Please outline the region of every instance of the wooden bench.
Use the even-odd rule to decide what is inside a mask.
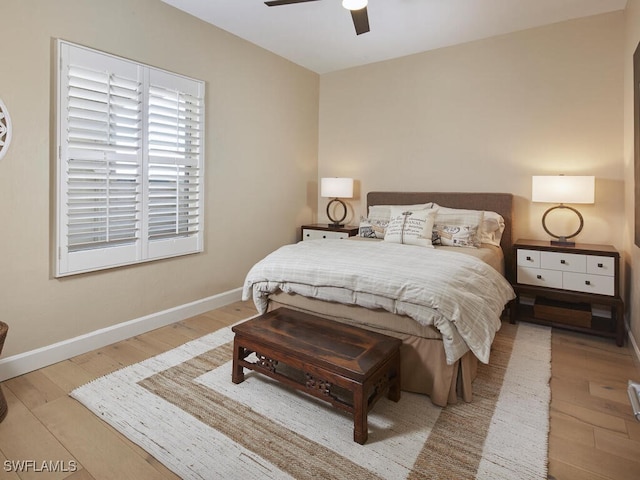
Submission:
[[[367,415],[378,399],[388,392],[388,398],[397,402],[400,398],[400,350],[401,340],[374,332],[285,308],[280,308],[232,327],[235,334],[234,343],[232,381],[237,384],[244,381],[244,368],[258,372],[328,402],[335,407],[353,414],[354,418],[354,441],[364,445],[368,436]],[[254,352],[255,356],[248,358]]]

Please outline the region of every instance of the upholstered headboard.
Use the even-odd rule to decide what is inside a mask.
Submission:
[[[505,258],[505,272],[507,279],[512,280],[514,269],[512,226],[513,220],[513,195],[508,193],[475,193],[453,192],[368,192],[367,197],[367,208],[372,205],[404,205],[434,202],[444,207],[492,211],[498,213],[504,218],[505,226],[501,241],[501,245]]]

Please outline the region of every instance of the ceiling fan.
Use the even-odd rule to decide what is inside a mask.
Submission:
[[[342,4],[344,8],[350,10],[357,36],[370,31],[368,18],[367,7],[368,0],[343,0]],[[315,1],[319,0],[274,0],[263,2],[270,7]]]

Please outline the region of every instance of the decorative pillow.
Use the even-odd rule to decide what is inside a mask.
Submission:
[[[484,212],[480,211],[465,211],[459,210],[453,214],[450,209],[446,209],[444,214],[442,208],[438,208],[434,224],[432,242],[435,245],[467,247],[477,248],[481,245],[481,240],[478,233],[483,221]]]
[[[439,214],[458,214],[483,213],[483,219],[478,234],[481,243],[489,244],[499,246],[505,226],[504,218],[498,213],[490,211],[485,211],[458,209],[443,207],[434,204],[434,208],[438,209]]]
[[[391,207],[398,207],[403,208],[409,210],[417,210],[430,209],[434,205],[433,202],[423,204],[407,205],[374,205],[369,207],[368,214],[368,219],[373,220],[378,220],[389,221],[391,214]]]
[[[435,245],[465,247],[478,248],[480,244],[477,233],[478,229],[477,225],[473,226],[469,225],[457,225],[435,224],[433,228],[433,234],[432,243]]]
[[[388,221],[371,219],[361,217],[359,227],[358,236],[362,237],[371,238],[384,239],[386,229],[389,222]]]
[[[402,206],[398,205],[378,205],[370,206],[367,219],[372,225],[375,225],[377,234],[376,238],[384,238],[386,229],[391,217],[391,207],[397,207],[409,210],[423,210],[432,208],[433,203],[430,202],[425,204],[419,204]]]
[[[390,210],[391,218],[387,227],[384,240],[390,242],[421,246],[433,248],[431,237],[436,211],[431,209],[421,210],[412,210],[399,206],[392,206]]]

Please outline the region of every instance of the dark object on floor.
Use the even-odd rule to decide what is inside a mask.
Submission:
[[[8,408],[6,400],[2,392],[1,385],[0,387],[0,422],[2,422],[7,414]],[[8,330],[8,326],[6,323],[0,322],[0,354],[1,354]]]

